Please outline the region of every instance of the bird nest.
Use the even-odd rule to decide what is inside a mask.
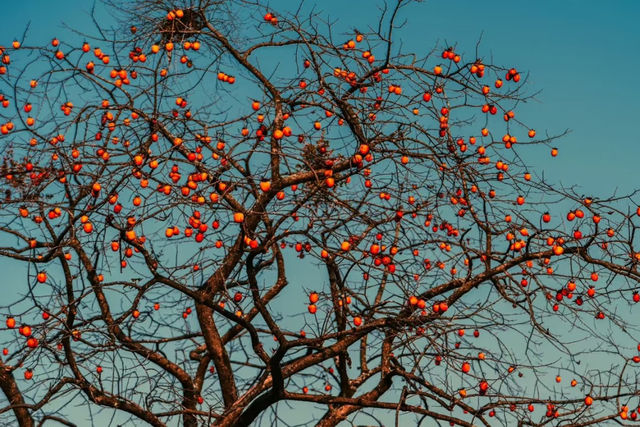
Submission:
[[[200,11],[197,11],[193,9],[184,9],[181,17],[176,16],[171,19],[164,19],[155,27],[155,32],[161,35],[163,43],[172,42],[182,42],[187,39],[191,38],[200,33],[205,26],[205,20]]]

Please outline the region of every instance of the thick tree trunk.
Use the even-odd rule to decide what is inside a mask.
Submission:
[[[0,387],[3,391],[11,405],[19,426],[22,427],[32,427],[35,425],[33,419],[25,406],[25,402],[21,393],[10,370],[0,363]]]
[[[214,363],[218,376],[225,406],[227,408],[231,407],[238,397],[234,376],[229,357],[214,322],[213,315],[213,310],[208,306],[201,304],[196,304],[196,310],[200,326],[202,331],[209,355]]]
[[[189,390],[184,390],[183,397],[183,407],[187,410],[196,410],[196,400],[195,395],[193,389]],[[198,427],[198,422],[196,417],[193,413],[185,412],[183,415],[183,427]]]
[[[359,408],[352,405],[343,405],[331,409],[320,419],[316,425],[316,427],[332,427],[343,421],[353,412]]]
[[[235,406],[229,409],[223,416],[224,417],[218,419],[214,425],[217,427],[241,427],[248,426],[252,423],[273,404],[282,399],[277,393],[274,393],[273,389],[270,389],[253,400],[248,406],[242,405]]]

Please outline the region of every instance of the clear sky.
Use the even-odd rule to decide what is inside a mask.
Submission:
[[[569,129],[570,133],[556,143],[561,153],[553,160],[546,149],[536,149],[528,162],[541,168],[550,180],[579,185],[587,195],[607,195],[617,188],[622,192],[630,192],[640,187],[640,169],[636,166],[640,155],[640,136],[636,126],[640,120],[639,87],[632,77],[640,68],[640,31],[636,23],[640,18],[640,1],[550,0],[473,1],[469,0],[427,0],[409,6],[402,15],[407,24],[396,33],[397,40],[403,43],[405,52],[428,53],[440,40],[457,46],[457,51],[472,56],[479,38],[482,56],[493,56],[493,62],[515,67],[529,74],[529,91],[541,91],[534,101],[519,109],[519,113],[541,133],[557,134]],[[21,2],[8,0],[3,2],[3,20],[0,45],[8,45],[14,38],[21,38],[27,24],[31,23],[27,38],[29,44],[48,41],[55,36],[70,42],[72,37],[62,23],[76,29],[91,31],[93,24],[87,15],[92,3],[85,0],[28,0]],[[323,0],[306,4],[315,4],[337,21],[336,30],[345,32],[354,28],[364,29],[377,22],[379,0]],[[277,0],[269,3],[274,9],[291,8],[298,4],[298,0]],[[108,22],[109,18],[101,7],[98,17]]]
[[[406,8],[403,17],[408,19],[404,28],[397,32],[398,40],[405,44],[405,51],[428,52],[438,40],[457,45],[460,52],[472,54],[481,35],[480,51],[485,55],[492,55],[496,63],[513,65],[530,73],[529,80],[530,89],[539,90],[538,101],[520,109],[530,123],[535,123],[539,132],[559,133],[567,128],[572,132],[558,143],[560,155],[552,162],[546,152],[530,159],[534,165],[543,167],[548,178],[582,186],[590,194],[605,194],[615,188],[625,191],[635,190],[640,179],[640,171],[636,166],[640,153],[640,138],[637,126],[640,109],[638,102],[640,91],[632,76],[640,67],[640,31],[636,25],[640,15],[640,2],[632,0],[597,1],[593,0],[485,1],[455,0],[426,0]],[[84,0],[66,0],[62,2],[43,0],[30,0],[25,2],[11,1],[3,2],[3,18],[2,43],[6,44],[23,33],[27,23],[31,22],[28,38],[33,41],[66,36],[63,21],[74,28],[90,30],[93,24],[87,17],[92,3]],[[377,0],[324,0],[320,2],[306,1],[329,14],[341,29],[365,28],[374,23],[378,13]],[[268,2],[274,9],[291,8],[298,4],[297,0],[277,0]],[[101,11],[98,17],[108,20]]]

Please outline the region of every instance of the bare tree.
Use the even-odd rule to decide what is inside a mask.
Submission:
[[[555,156],[554,136],[541,136],[515,110],[530,98],[523,73],[514,67],[492,64],[478,52],[458,52],[455,46],[437,46],[426,55],[402,51],[394,36],[411,2],[399,0],[384,5],[378,22],[349,34],[332,34],[327,16],[314,10],[275,11],[250,0],[184,0],[180,6],[166,0],[144,0],[107,5],[127,26],[53,40],[50,46],[30,46],[28,37],[2,49],[0,129],[2,202],[0,212],[2,266],[22,274],[18,299],[4,298],[0,305],[7,326],[1,333],[0,386],[7,399],[0,411],[5,425],[35,426],[51,421],[74,426],[68,405],[77,405],[100,426],[109,414],[113,423],[236,426],[263,423],[335,425],[339,423],[489,425],[585,425],[637,419],[637,323],[631,315],[639,280],[635,196],[586,197],[569,188],[549,184],[525,164],[524,146],[536,145]]]

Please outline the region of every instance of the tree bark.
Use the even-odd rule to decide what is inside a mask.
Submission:
[[[34,427],[34,421],[25,405],[24,399],[20,391],[10,370],[0,362],[0,386],[7,398],[11,406],[20,427]]]

